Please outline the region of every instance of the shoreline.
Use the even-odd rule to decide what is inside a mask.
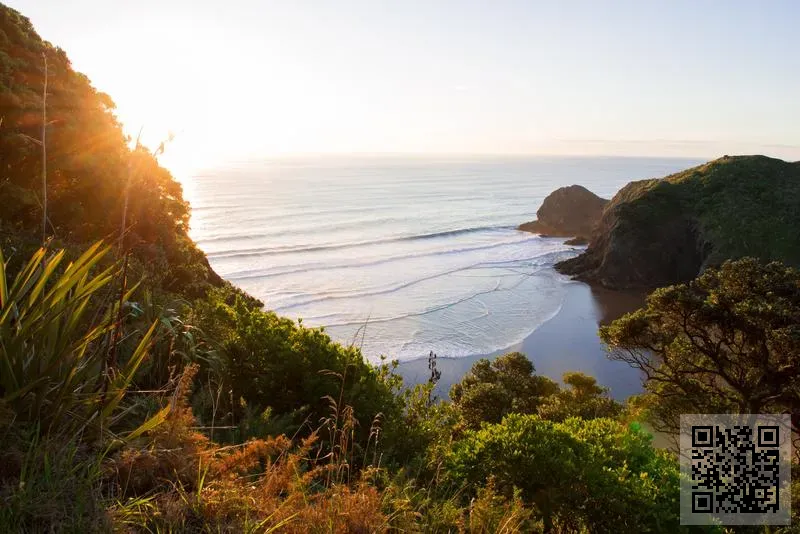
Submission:
[[[510,352],[520,351],[532,360],[537,374],[546,376],[560,383],[562,375],[568,371],[579,371],[594,376],[600,385],[609,388],[611,396],[620,401],[642,391],[642,377],[639,371],[624,363],[610,360],[598,335],[598,328],[629,312],[636,310],[644,304],[646,294],[641,292],[615,291],[573,280],[566,283],[566,293],[559,311],[551,318],[539,326],[522,341],[492,353],[460,357],[438,357],[436,361],[441,377],[433,393],[444,399],[449,398],[450,387],[461,380],[475,362],[483,358],[491,360]],[[426,382],[430,374],[427,357],[400,362],[395,372],[402,376],[406,386]]]

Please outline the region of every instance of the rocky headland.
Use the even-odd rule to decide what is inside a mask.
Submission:
[[[726,260],[750,256],[766,261],[779,260],[789,265],[800,266],[800,162],[788,162],[763,156],[726,156],[702,165],[662,178],[631,182],[619,191],[605,208],[585,253],[555,265],[559,271],[585,281],[614,289],[648,289],[691,280],[707,267],[720,264]]]

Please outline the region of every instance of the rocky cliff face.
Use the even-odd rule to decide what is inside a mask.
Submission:
[[[571,241],[575,244],[585,244],[600,219],[603,210],[608,201],[601,198],[578,184],[558,189],[546,197],[542,205],[537,212],[537,220],[519,225],[520,230],[537,233],[550,237],[572,237],[577,239]]]
[[[584,254],[556,265],[558,271],[611,288],[652,288],[690,280],[707,266],[719,264],[727,260],[750,255],[766,261],[779,260],[790,265],[800,265],[800,163],[790,163],[761,156],[725,157],[665,178],[633,182],[624,187],[607,206]]]

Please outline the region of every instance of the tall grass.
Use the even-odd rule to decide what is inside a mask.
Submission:
[[[114,433],[115,425],[127,412],[123,401],[137,371],[147,355],[154,335],[155,323],[143,333],[121,366],[104,372],[105,358],[115,325],[109,321],[127,301],[109,300],[108,286],[119,273],[118,263],[103,265],[109,249],[97,242],[73,262],[65,261],[65,251],[51,252],[41,247],[11,280],[5,258],[0,249],[0,532],[85,532],[108,531],[110,527],[102,495],[105,461],[114,447],[141,436],[161,423],[169,412],[168,405],[133,430],[120,435]]]

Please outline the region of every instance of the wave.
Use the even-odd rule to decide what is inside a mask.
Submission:
[[[372,318],[355,321],[345,321],[337,323],[328,323],[324,325],[327,328],[368,324],[382,323],[394,321],[412,317],[417,317],[427,315],[468,301],[483,295],[498,291],[504,291],[505,288],[501,289],[499,280],[494,288],[477,292],[454,301],[431,307],[421,310],[395,316],[379,318]],[[320,316],[306,319],[308,321],[315,321],[326,316]],[[336,314],[327,314],[330,316]]]
[[[259,212],[257,216],[253,216],[251,220],[269,221],[276,220],[286,220],[287,218],[301,216],[303,220],[314,218],[353,213],[361,214],[375,212],[386,212],[397,208],[396,204],[382,204],[374,203],[367,206],[338,206],[334,208],[310,208],[304,205],[275,206],[268,212]],[[228,215],[232,213],[253,213],[253,206],[240,203],[229,203],[227,204],[209,204],[192,207],[192,213],[225,210],[221,215]],[[448,206],[452,206],[453,202],[466,202],[472,199],[459,199],[444,198],[435,200],[439,202],[447,200]]]
[[[381,244],[448,237],[484,231],[494,231],[515,229],[515,226],[477,226],[475,227],[463,228],[429,233],[402,235],[385,238],[345,243],[313,244],[244,249],[226,250],[214,252],[207,254],[209,258],[245,257],[304,252],[347,249]],[[226,240],[231,238],[219,238],[219,240]],[[207,242],[212,240],[205,240],[201,242]]]
[[[508,260],[479,262],[422,277],[391,286],[369,291],[341,292],[335,292],[282,306],[276,307],[273,311],[280,313],[303,306],[334,300],[359,299],[368,296],[389,294],[416,285],[420,283],[471,269],[489,267],[500,267],[513,263],[517,263],[539,259],[541,261],[534,266],[540,267],[532,272],[517,272],[516,274],[524,277],[533,275],[549,267],[548,263],[545,259],[564,252],[562,251],[555,251],[516,260]]]
[[[482,290],[452,301],[413,312],[387,317],[345,321],[334,323],[324,323],[325,328],[334,328],[338,327],[391,322],[408,318],[424,316],[435,312],[440,311],[494,292],[501,292],[512,291],[517,288],[528,279],[528,276],[524,276],[517,283],[507,287],[501,287],[499,280],[492,289]],[[341,314],[326,314],[321,316],[309,317],[304,320],[314,322],[319,322],[319,319],[336,316]],[[484,304],[484,312],[478,318],[484,317],[491,314]],[[540,269],[535,272],[530,274],[529,277],[540,272],[545,269]],[[547,320],[555,316],[553,313]],[[561,303],[557,308],[560,309]]]
[[[391,256],[366,261],[334,264],[324,263],[306,264],[308,263],[285,265],[273,270],[266,270],[262,269],[236,272],[224,274],[225,278],[231,281],[251,279],[269,278],[293,274],[325,270],[359,268],[374,266],[410,259],[451,255],[484,250],[488,250],[539,241],[538,235],[533,237],[512,241],[506,241],[492,244],[458,248],[446,250],[438,250]]]
[[[247,217],[239,217],[236,222],[242,226],[251,228],[250,233],[245,235],[239,232],[235,233],[210,235],[203,238],[201,243],[209,243],[242,240],[267,239],[295,235],[315,235],[323,225],[326,232],[331,233],[352,229],[362,229],[366,227],[374,228],[407,223],[409,222],[409,216],[378,217],[355,219],[348,219],[332,222],[311,221],[304,219],[305,225],[294,225],[288,228],[282,228],[261,233],[258,228],[253,228],[253,224],[266,222],[259,215]],[[225,214],[226,218],[231,215]]]
[[[500,352],[506,353],[515,348],[529,337],[537,330],[557,316],[563,307],[564,302],[563,297],[558,305],[553,311],[542,318],[533,326],[526,329],[516,336],[513,337],[511,342],[496,343],[483,347],[477,354],[488,355]],[[448,350],[444,348],[438,348],[434,345],[432,349],[435,353],[439,354],[438,359],[456,359],[468,356],[474,356],[476,353],[472,346],[467,349],[462,351]],[[422,351],[420,356],[420,351],[416,351],[412,357],[404,357],[403,349],[410,345],[414,344],[415,340],[409,340],[402,344],[402,350],[395,356],[400,360],[401,365],[406,362],[425,359],[427,358],[427,351]]]
[[[422,277],[392,286],[370,291],[344,292],[335,292],[329,293],[324,296],[311,298],[306,300],[278,307],[273,310],[277,313],[307,305],[322,302],[334,300],[359,299],[368,296],[390,294],[426,281],[430,280],[472,268],[472,266],[466,266]]]

